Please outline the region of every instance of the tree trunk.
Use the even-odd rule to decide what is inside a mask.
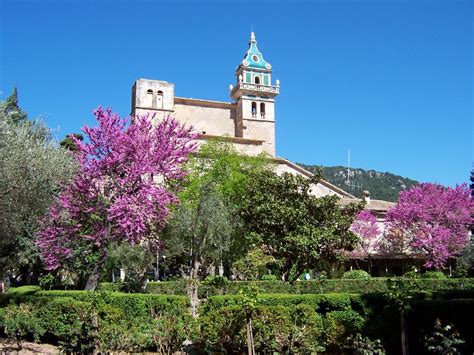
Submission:
[[[218,267],[219,272],[219,276],[224,276],[224,266],[222,260],[219,265],[219,269]]]
[[[8,274],[9,273],[0,273],[0,294],[6,294],[10,286],[10,280]]]
[[[188,287],[187,291],[189,299],[190,299],[192,316],[195,318],[197,317],[197,312],[199,304],[198,291],[198,281],[199,269],[201,264],[197,259],[193,260],[188,282]]]
[[[139,280],[139,284],[141,292],[146,293],[146,289],[148,281],[148,280],[146,277],[146,269],[141,269],[138,274]]]
[[[403,310],[400,315],[400,323],[401,335],[402,355],[407,355],[409,354],[407,338],[406,329],[406,324]]]
[[[108,249],[103,247],[103,249],[100,256],[98,261],[94,268],[94,269],[92,273],[89,277],[86,283],[84,290],[88,291],[92,291],[96,289],[97,287],[100,276],[103,269],[107,260],[108,254]]]
[[[215,276],[215,266],[212,262],[210,265],[206,267],[206,275],[213,276]]]
[[[253,336],[253,332],[252,328],[251,317],[247,316],[247,322],[246,326],[247,330],[247,339],[248,355],[253,355],[255,354]]]

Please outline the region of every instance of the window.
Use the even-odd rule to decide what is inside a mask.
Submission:
[[[149,89],[147,91],[147,96],[145,106],[148,107],[153,107],[153,90]]]
[[[252,102],[252,117],[255,118],[257,117],[257,106],[256,102]]]
[[[160,89],[157,93],[157,108],[162,109],[163,107],[163,93]]]
[[[260,84],[260,77],[259,76],[255,76],[254,78],[255,84]]]
[[[260,103],[260,108],[261,118],[265,118],[265,103]]]

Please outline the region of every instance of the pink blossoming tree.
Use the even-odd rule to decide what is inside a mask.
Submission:
[[[95,289],[101,272],[107,259],[107,249],[110,243],[120,243],[137,244],[147,238],[158,242],[157,233],[165,224],[169,211],[168,207],[178,202],[176,196],[164,186],[167,181],[184,177],[185,173],[181,166],[196,147],[192,130],[181,125],[169,117],[154,126],[149,117],[135,117],[131,123],[129,118],[123,119],[109,109],[105,110],[100,107],[93,112],[98,122],[97,127],[83,127],[86,138],[85,143],[73,138],[77,148],[75,155],[79,166],[78,171],[72,184],[65,186],[43,222],[43,227],[37,240],[47,269],[52,270],[60,268],[73,254],[79,246],[97,250],[99,256],[94,268],[86,283],[86,291]]]
[[[388,212],[387,217],[388,226],[391,230],[403,232],[408,238],[410,247],[415,251],[423,253],[426,258],[425,267],[429,268],[440,269],[444,268],[449,259],[459,254],[465,246],[468,240],[468,227],[473,224],[474,202],[470,196],[470,190],[466,184],[460,185],[455,188],[448,188],[435,184],[428,183],[415,186],[409,190],[401,192],[398,204]]]
[[[377,251],[378,243],[378,236],[380,235],[381,231],[377,223],[376,217],[368,210],[362,210],[357,214],[355,219],[351,227],[351,231],[358,235],[360,239],[358,246],[355,250],[351,252],[350,256],[357,258],[367,258],[369,264],[369,268],[371,268],[371,254],[375,251]]]

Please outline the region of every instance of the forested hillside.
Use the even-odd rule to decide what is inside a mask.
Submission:
[[[387,172],[379,172],[372,170],[367,170],[356,168],[350,168],[350,177],[351,187],[346,183],[347,179],[347,167],[339,166],[332,167],[321,167],[324,179],[352,194],[358,197],[362,197],[362,190],[369,190],[373,199],[379,199],[389,201],[397,201],[399,192],[412,186],[418,183],[417,181]],[[315,172],[319,166],[315,165],[298,164],[311,172]]]

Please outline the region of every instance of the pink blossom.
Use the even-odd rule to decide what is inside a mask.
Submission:
[[[169,212],[169,206],[178,202],[176,196],[165,187],[166,180],[183,178],[186,173],[181,164],[187,161],[189,154],[196,149],[195,136],[191,128],[186,128],[170,117],[154,125],[148,116],[136,116],[131,123],[129,118],[121,118],[109,109],[104,110],[100,107],[93,112],[98,122],[98,126],[82,128],[88,138],[84,142],[74,139],[78,149],[75,154],[79,168],[74,180],[70,185],[64,186],[55,203],[42,223],[43,227],[37,240],[47,268],[51,270],[59,268],[65,260],[71,257],[72,251],[78,240],[92,243],[101,248],[106,248],[111,241],[133,243],[139,242],[164,226]]]
[[[377,238],[381,232],[377,223],[376,217],[368,210],[362,210],[357,214],[355,219],[351,227],[351,231],[358,235],[360,238],[359,247],[354,250],[351,254],[351,256],[356,257],[367,257],[375,249],[377,242]]]
[[[473,224],[474,202],[470,197],[470,190],[466,184],[460,185],[455,188],[445,188],[439,184],[421,184],[401,193],[398,204],[387,213],[388,228],[401,231],[409,238],[410,247],[415,251],[423,253],[426,257],[425,266],[429,268],[443,268],[449,259],[459,254],[466,244],[468,236],[468,226]]]

